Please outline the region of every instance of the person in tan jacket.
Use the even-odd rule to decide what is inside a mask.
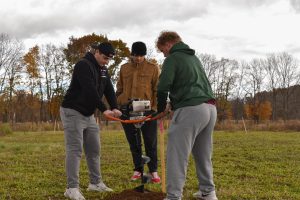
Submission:
[[[147,115],[156,112],[156,108],[157,100],[156,102],[157,87],[160,71],[157,65],[150,62],[145,59],[147,51],[145,43],[139,41],[132,44],[131,53],[131,61],[121,66],[119,77],[117,84],[117,89],[116,93],[118,105],[125,111],[128,106],[129,100],[133,99],[150,100],[152,110],[145,115]],[[143,137],[146,155],[151,159],[148,165],[149,171],[152,177],[151,181],[154,183],[160,183],[160,178],[157,172],[157,120],[145,122],[141,128],[141,135],[133,124],[122,124],[132,155],[134,167],[134,173],[130,180],[134,181],[141,178],[143,169],[142,156],[142,148],[141,137]]]

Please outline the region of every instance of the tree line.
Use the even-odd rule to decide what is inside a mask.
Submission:
[[[4,33],[0,33],[0,122],[36,122],[55,121],[59,120],[59,106],[68,87],[74,65],[90,49],[91,44],[108,41],[116,48],[116,55],[108,65],[108,69],[114,83],[116,82],[120,65],[130,58],[130,51],[126,43],[121,40],[111,40],[104,35],[98,35],[94,33],[77,38],[71,37],[66,45],[57,46],[52,44],[36,45],[24,52],[24,43]],[[245,119],[251,119],[258,123],[265,120],[280,120],[299,119],[300,89],[299,84],[300,76],[298,60],[286,52],[268,54],[263,58],[255,58],[248,62],[223,58],[218,60],[215,55],[207,54],[198,54],[212,86],[213,91],[217,100],[218,118],[221,122],[228,119],[236,120]],[[161,61],[157,61],[150,48],[147,58],[161,66]]]

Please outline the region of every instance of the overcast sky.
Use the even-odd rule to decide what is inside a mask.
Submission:
[[[154,49],[154,43],[160,31],[165,30],[172,30],[178,32],[186,43],[199,53],[207,53],[216,55],[219,60],[221,57],[240,60],[263,57],[269,53],[286,51],[300,60],[300,0],[170,0],[150,0],[146,1],[138,0],[19,0],[1,1],[0,8],[0,33],[6,33],[23,41],[28,49],[36,44],[40,45],[49,43],[67,45],[70,36],[80,37],[84,35],[94,33],[107,35],[109,39],[120,39],[130,47],[133,41],[144,41],[150,48]]]

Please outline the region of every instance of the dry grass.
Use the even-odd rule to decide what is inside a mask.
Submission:
[[[215,125],[215,130],[221,130],[234,132],[237,131],[245,131],[245,127],[247,132],[250,131],[275,131],[273,132],[280,131],[300,131],[300,120],[293,120],[285,121],[281,120],[273,122],[271,121],[265,121],[258,124],[251,120],[244,120],[244,124],[242,120],[237,121],[235,120],[228,120],[221,122],[217,122],[216,127]],[[27,122],[25,123],[7,124],[0,126],[0,135],[5,135],[8,129],[10,129],[14,131],[23,132],[51,131],[55,132],[56,131],[62,131],[63,129],[61,122],[55,124],[51,122],[43,122],[37,123]],[[100,125],[101,130],[114,130],[119,131],[123,130],[121,123],[112,121],[100,121],[99,125]],[[164,128],[167,129],[170,123],[170,120],[164,120]]]
[[[300,131],[300,120],[293,120],[285,121],[281,120],[273,122],[271,121],[265,121],[258,124],[254,122],[251,120],[246,120],[245,119],[244,124],[242,120],[237,121],[233,120],[225,120],[227,121],[219,122],[217,123],[215,129],[216,130],[238,131],[245,131],[245,127],[247,131],[296,131]]]
[[[9,124],[7,123],[0,123],[0,136],[9,135],[7,134],[12,134],[12,130]]]

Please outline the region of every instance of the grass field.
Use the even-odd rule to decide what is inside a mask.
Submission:
[[[215,182],[218,196],[220,200],[261,200],[265,199],[280,200],[295,200],[300,199],[300,133],[268,132],[251,132],[247,134],[240,132],[215,132],[214,137],[214,155],[213,159]],[[18,132],[7,136],[0,137],[0,200],[12,199],[16,200],[39,199],[65,199],[63,195],[65,187],[64,154],[63,132],[38,132],[24,133]],[[132,172],[131,158],[128,145],[122,131],[102,131],[101,136],[101,157],[102,175],[105,183],[117,192],[133,188],[139,184],[128,182]],[[188,175],[184,191],[184,200],[193,199],[191,194],[197,191],[197,183],[192,158],[189,163]],[[107,194],[92,193],[85,190],[88,183],[88,175],[86,163],[83,158],[80,174],[81,186],[83,193],[87,199],[103,199]],[[154,191],[160,191],[160,185],[149,184],[146,188]]]

